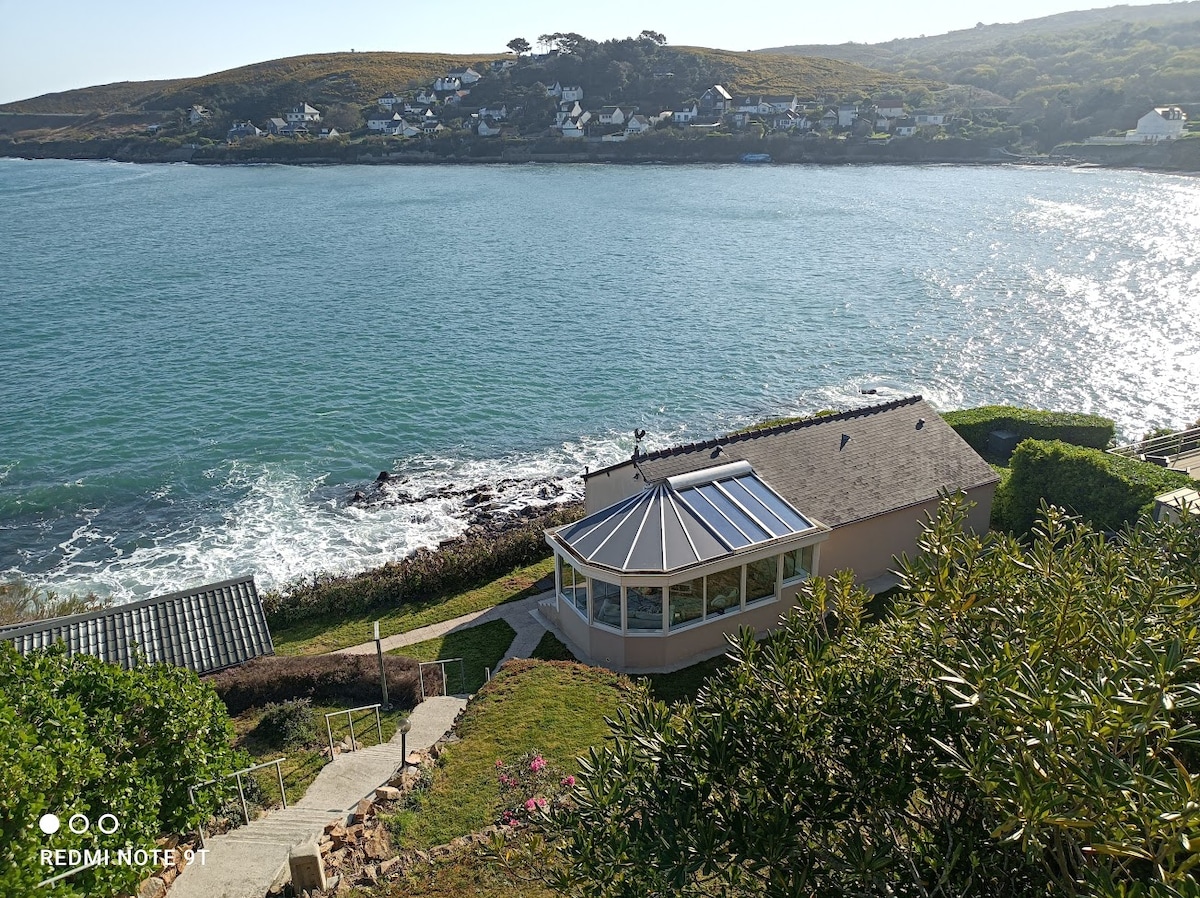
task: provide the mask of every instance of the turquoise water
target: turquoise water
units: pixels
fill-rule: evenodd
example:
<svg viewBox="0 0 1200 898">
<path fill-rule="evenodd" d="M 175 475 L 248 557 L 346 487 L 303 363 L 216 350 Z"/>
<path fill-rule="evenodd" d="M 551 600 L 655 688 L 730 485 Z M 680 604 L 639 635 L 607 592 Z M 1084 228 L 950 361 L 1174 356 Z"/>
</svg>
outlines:
<svg viewBox="0 0 1200 898">
<path fill-rule="evenodd" d="M 452 536 L 466 525 L 462 500 L 438 490 L 515 478 L 499 495 L 514 507 L 536 500 L 534 479 L 559 476 L 568 492 L 579 492 L 578 472 L 629 454 L 634 426 L 650 430 L 650 447 L 712 434 L 764 416 L 859 404 L 867 387 L 882 399 L 917 391 L 944 408 L 998 401 L 1099 412 L 1116 418 L 1125 437 L 1200 416 L 1200 182 L 1185 177 L 1090 170 L 941 167 L 204 167 L 0 160 L 0 570 L 59 587 L 133 597 L 249 572 L 268 587 L 317 570 L 362 568 Z M 346 505 L 346 497 L 386 467 L 407 476 L 412 502 L 370 511 Z"/>
</svg>

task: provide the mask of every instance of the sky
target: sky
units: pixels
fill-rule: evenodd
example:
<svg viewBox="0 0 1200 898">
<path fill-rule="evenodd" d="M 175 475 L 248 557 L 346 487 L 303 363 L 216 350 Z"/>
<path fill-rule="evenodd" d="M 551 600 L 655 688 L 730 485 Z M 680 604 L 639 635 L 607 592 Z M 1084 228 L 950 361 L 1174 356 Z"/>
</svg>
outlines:
<svg viewBox="0 0 1200 898">
<path fill-rule="evenodd" d="M 454 3 L 363 0 L 209 0 L 201 4 L 153 0 L 0 0 L 0 103 L 58 91 L 118 81 L 194 77 L 255 62 L 302 54 L 356 49 L 464 53 L 503 53 L 507 42 L 518 35 L 534 42 L 541 33 L 575 32 L 596 40 L 635 35 L 646 28 L 663 33 L 670 43 L 742 50 L 802 43 L 876 42 L 974 27 L 975 23 L 1013 22 L 1071 10 L 1113 5 L 1102 0 L 927 0 L 899 4 L 894 0 L 844 0 L 834 3 L 798 3 L 794 0 L 761 0 L 747 7 L 703 0 L 595 0 L 574 5 L 555 0 L 458 0 Z M 1153 0 L 1128 0 L 1128 5 L 1147 5 Z"/>
</svg>

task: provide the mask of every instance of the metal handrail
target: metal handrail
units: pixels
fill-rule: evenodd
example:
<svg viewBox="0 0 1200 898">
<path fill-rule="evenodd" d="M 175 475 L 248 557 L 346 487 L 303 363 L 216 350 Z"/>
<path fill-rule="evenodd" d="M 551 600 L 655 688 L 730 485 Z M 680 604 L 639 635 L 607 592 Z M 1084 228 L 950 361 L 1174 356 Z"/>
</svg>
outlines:
<svg viewBox="0 0 1200 898">
<path fill-rule="evenodd" d="M 460 663 L 460 685 L 465 691 L 465 675 L 464 658 L 460 658 L 442 659 L 424 662 L 419 662 L 419 678 L 421 690 L 421 696 L 422 702 L 427 698 L 424 687 L 423 671 L 425 666 L 440 665 L 442 674 L 443 695 L 449 695 L 447 684 L 446 664 L 456 662 Z"/>
<path fill-rule="evenodd" d="M 354 730 L 352 714 L 357 711 L 374 710 L 375 714 L 380 745 L 383 741 L 380 713 L 381 703 L 326 713 L 325 715 L 330 752 L 330 761 L 334 756 L 334 746 L 330 721 L 330 717 L 346 714 L 349 722 L 351 751 L 357 751 L 357 745 Z"/>
<path fill-rule="evenodd" d="M 1200 441 L 1200 428 L 1191 428 L 1187 430 L 1135 442 L 1110 449 L 1110 453 L 1132 457 L 1150 454 L 1175 454 L 1168 452 L 1164 453 L 1160 450 L 1175 449 L 1176 453 L 1183 451 L 1184 442 Z"/>
<path fill-rule="evenodd" d="M 241 779 L 242 775 L 271 766 L 275 766 L 281 793 L 282 808 L 287 809 L 286 794 L 282 773 L 281 764 L 288 759 L 284 757 L 265 762 L 242 769 L 229 774 L 225 774 L 223 778 L 234 777 L 236 780 L 245 823 L 250 822 L 247 804 Z M 192 804 L 196 805 L 195 790 L 203 787 L 216 784 L 220 778 L 201 782 L 188 787 L 189 799 Z M 199 823 L 197 831 L 201 848 L 205 848 L 203 823 Z"/>
</svg>

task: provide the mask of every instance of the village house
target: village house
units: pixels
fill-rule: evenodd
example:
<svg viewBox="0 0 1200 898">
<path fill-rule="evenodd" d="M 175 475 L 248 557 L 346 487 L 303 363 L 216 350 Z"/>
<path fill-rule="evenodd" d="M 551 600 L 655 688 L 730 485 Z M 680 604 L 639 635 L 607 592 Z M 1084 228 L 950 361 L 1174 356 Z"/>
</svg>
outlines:
<svg viewBox="0 0 1200 898">
<path fill-rule="evenodd" d="M 793 604 L 803 580 L 847 569 L 872 592 L 894 585 L 895 556 L 916 554 L 923 523 L 947 491 L 962 491 L 973 504 L 966 519 L 971 530 L 986 531 L 998 476 L 920 396 L 657 451 L 585 475 L 585 518 L 545 532 L 555 556 L 555 597 L 540 606 L 579 657 L 618 670 L 641 673 L 675 666 L 723 652 L 726 635 L 744 626 L 764 635 Z"/>
<path fill-rule="evenodd" d="M 318 139 L 332 139 L 340 136 L 340 132 L 335 128 L 322 128 L 318 134 Z"/>
<path fill-rule="evenodd" d="M 876 104 L 876 116 L 882 119 L 889 120 L 902 117 L 904 113 L 903 102 L 900 97 L 892 96 L 887 96 L 879 100 Z"/>
<path fill-rule="evenodd" d="M 415 95 L 414 102 L 420 105 L 426 106 L 434 104 L 438 102 L 438 97 L 435 91 L 423 88 Z"/>
<path fill-rule="evenodd" d="M 459 80 L 462 85 L 471 85 L 479 81 L 483 76 L 472 68 L 467 67 L 451 69 L 448 73 L 448 77 L 455 78 Z"/>
<path fill-rule="evenodd" d="M 799 98 L 794 94 L 789 95 L 768 95 L 759 99 L 768 106 L 770 111 L 781 113 L 797 111 L 800 107 L 800 103 Z"/>
<path fill-rule="evenodd" d="M 623 125 L 631 110 L 622 109 L 620 106 L 603 106 L 598 112 L 598 120 L 601 125 Z"/>
<path fill-rule="evenodd" d="M 895 136 L 900 137 L 908 137 L 917 134 L 918 126 L 913 118 L 909 117 L 905 117 L 894 121 L 891 133 Z"/>
<path fill-rule="evenodd" d="M 489 137 L 498 136 L 502 133 L 503 129 L 500 123 L 490 117 L 480 117 L 476 131 L 480 137 Z"/>
<path fill-rule="evenodd" d="M 733 100 L 728 91 L 721 85 L 713 85 L 702 94 L 699 99 L 699 111 L 706 116 L 722 116 L 731 110 Z"/>
<path fill-rule="evenodd" d="M 212 114 L 207 108 L 201 105 L 192 105 L 188 111 L 188 118 L 189 124 L 193 126 L 198 125 L 210 119 Z"/>
<path fill-rule="evenodd" d="M 382 108 L 388 110 L 392 110 L 397 105 L 402 105 L 404 101 L 402 97 L 400 97 L 389 91 L 381 97 L 377 99 L 377 105 Z"/>
<path fill-rule="evenodd" d="M 557 98 L 561 98 L 563 89 L 560 82 L 556 81 L 554 84 L 546 87 L 547 96 L 553 96 Z"/>
<path fill-rule="evenodd" d="M 465 97 L 469 95 L 470 91 L 466 89 L 462 89 L 450 93 L 443 98 L 443 104 L 453 106 L 461 105 Z"/>
<path fill-rule="evenodd" d="M 822 130 L 831 130 L 838 126 L 839 120 L 839 114 L 836 109 L 830 108 L 822 115 L 818 121 L 819 125 Z"/>
<path fill-rule="evenodd" d="M 227 140 L 234 141 L 249 137 L 257 137 L 262 136 L 264 132 L 255 126 L 252 122 L 248 121 L 235 121 L 227 133 Z"/>
<path fill-rule="evenodd" d="M 692 103 L 691 105 L 678 110 L 671 111 L 671 122 L 678 124 L 689 124 L 695 121 L 698 117 L 699 113 L 698 104 Z"/>
<path fill-rule="evenodd" d="M 948 114 L 925 111 L 915 111 L 911 117 L 918 126 L 940 126 L 945 124 L 952 117 Z"/>
<path fill-rule="evenodd" d="M 287 112 L 286 117 L 288 122 L 293 124 L 300 123 L 306 124 L 317 123 L 321 121 L 321 116 L 319 111 L 305 102 L 302 102 Z"/>
<path fill-rule="evenodd" d="M 582 138 L 587 134 L 585 129 L 590 117 L 590 113 L 585 113 L 578 118 L 565 120 L 561 126 L 562 137 L 574 139 Z"/>
<path fill-rule="evenodd" d="M 511 68 L 517 65 L 517 60 L 509 58 L 494 60 L 490 63 L 490 67 L 493 73 L 501 72 Z"/>
<path fill-rule="evenodd" d="M 288 123 L 284 119 L 277 117 L 271 117 L 267 123 L 267 129 L 271 135 L 280 136 L 287 127 Z"/>
<path fill-rule="evenodd" d="M 506 104 L 502 104 L 497 107 L 487 107 L 489 106 L 480 107 L 477 112 L 481 118 L 491 118 L 498 121 L 502 121 L 506 119 L 508 115 L 508 108 Z"/>
<path fill-rule="evenodd" d="M 385 112 L 374 112 L 369 115 L 367 119 L 367 127 L 369 131 L 386 131 L 394 128 L 402 119 L 401 115 L 396 112 L 387 111 Z"/>
<path fill-rule="evenodd" d="M 625 135 L 639 135 L 644 133 L 652 128 L 652 124 L 646 116 L 637 114 L 631 116 L 625 124 Z"/>
<path fill-rule="evenodd" d="M 859 115 L 859 109 L 857 105 L 853 104 L 842 104 L 837 109 L 837 128 L 849 128 L 853 126 Z"/>
<path fill-rule="evenodd" d="M 584 91 L 582 87 L 578 85 L 573 85 L 569 86 L 561 86 L 560 99 L 564 102 L 576 102 L 581 101 L 584 97 Z"/>
<path fill-rule="evenodd" d="M 1140 117 L 1135 129 L 1126 133 L 1126 142 L 1155 143 L 1160 141 L 1176 139 L 1182 136 L 1188 116 L 1178 106 L 1156 107 Z"/>
<path fill-rule="evenodd" d="M 462 88 L 463 82 L 461 78 L 447 75 L 437 78 L 433 85 L 433 90 L 440 93 L 445 92 L 456 91 Z"/>
</svg>

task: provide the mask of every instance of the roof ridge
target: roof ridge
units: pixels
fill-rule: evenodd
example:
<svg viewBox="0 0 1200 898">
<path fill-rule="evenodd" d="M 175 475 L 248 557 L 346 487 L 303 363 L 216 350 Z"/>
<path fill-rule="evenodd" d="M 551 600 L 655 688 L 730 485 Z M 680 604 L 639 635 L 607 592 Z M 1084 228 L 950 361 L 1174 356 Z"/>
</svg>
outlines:
<svg viewBox="0 0 1200 898">
<path fill-rule="evenodd" d="M 703 441 L 656 450 L 641 457 L 639 461 L 660 459 L 690 452 L 713 448 L 743 441 L 777 434 L 836 421 L 843 421 L 862 416 L 890 410 L 923 401 L 923 397 L 920 393 L 894 400 L 847 410 L 830 415 L 809 416 L 802 419 L 741 433 L 729 434 Z"/>
</svg>

